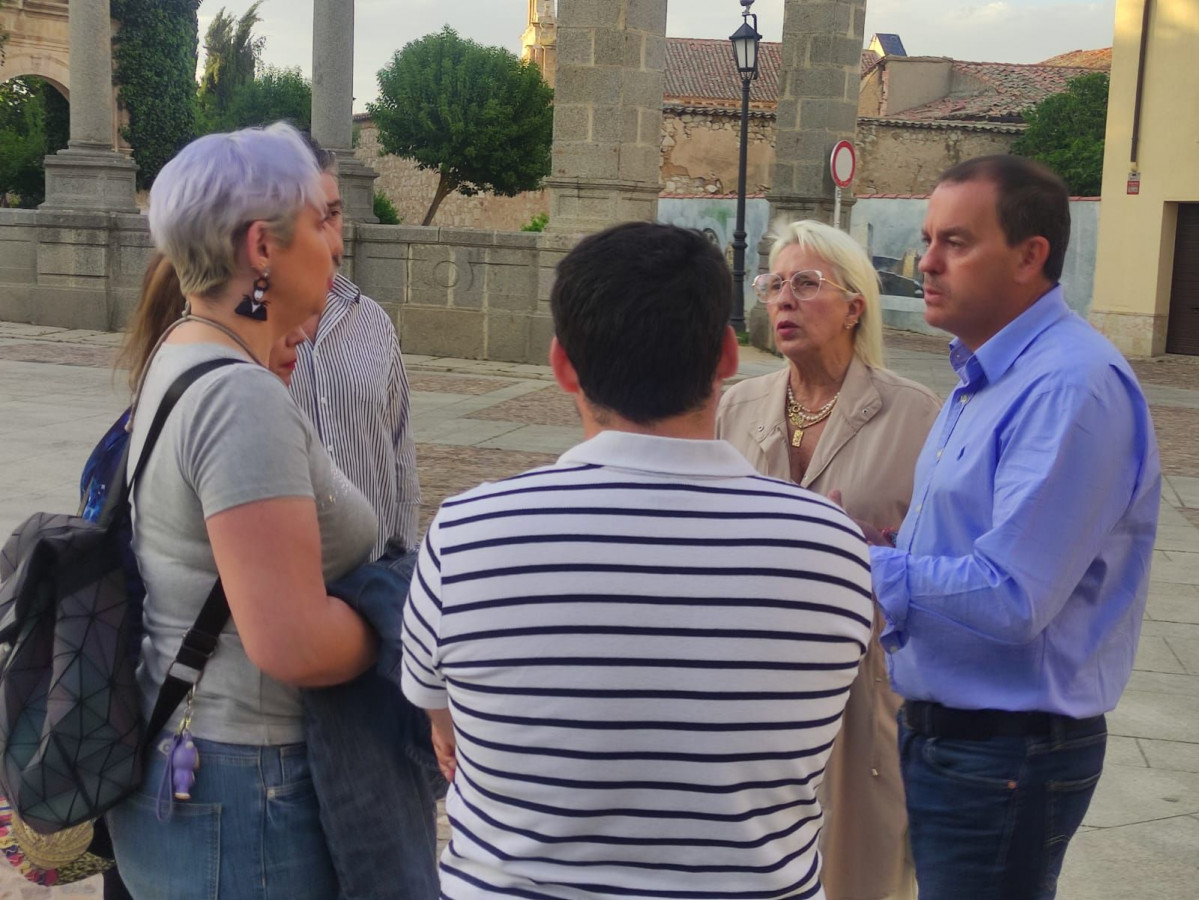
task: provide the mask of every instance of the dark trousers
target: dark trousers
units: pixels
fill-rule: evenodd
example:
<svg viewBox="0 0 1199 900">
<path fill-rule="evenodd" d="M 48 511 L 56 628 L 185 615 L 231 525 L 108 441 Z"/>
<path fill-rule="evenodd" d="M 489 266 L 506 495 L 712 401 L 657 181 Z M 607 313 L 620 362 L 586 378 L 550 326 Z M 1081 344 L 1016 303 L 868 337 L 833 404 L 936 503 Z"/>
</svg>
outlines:
<svg viewBox="0 0 1199 900">
<path fill-rule="evenodd" d="M 908 810 L 911 845 L 921 900 L 1053 900 L 1068 843 L 1083 820 L 1102 770 L 1107 734 L 1103 716 L 1083 722 L 1052 716 L 1042 734 L 1007 734 L 979 739 L 933 735 L 900 712 L 899 749 Z"/>
</svg>

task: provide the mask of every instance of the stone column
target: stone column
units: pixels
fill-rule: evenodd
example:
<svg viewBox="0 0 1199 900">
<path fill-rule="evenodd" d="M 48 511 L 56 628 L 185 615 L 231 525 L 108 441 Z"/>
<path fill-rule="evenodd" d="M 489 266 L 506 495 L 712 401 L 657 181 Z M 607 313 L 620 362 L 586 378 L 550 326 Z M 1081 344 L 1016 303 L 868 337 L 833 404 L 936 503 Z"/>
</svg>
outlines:
<svg viewBox="0 0 1199 900">
<path fill-rule="evenodd" d="M 69 40 L 70 140 L 67 148 L 45 159 L 46 199 L 41 208 L 138 213 L 135 198 L 135 163 L 115 150 L 113 142 L 115 108 L 114 103 L 111 46 L 112 30 L 109 0 L 69 0 Z"/>
<path fill-rule="evenodd" d="M 312 135 L 323 146 L 336 154 L 345 218 L 350 221 L 379 222 L 373 211 L 373 183 L 378 173 L 356 159 L 353 150 L 353 125 L 352 121 L 355 0 L 314 0 L 312 91 Z"/>
<path fill-rule="evenodd" d="M 829 173 L 829 157 L 834 145 L 841 139 L 855 139 L 860 77 L 860 64 L 866 6 L 866 0 L 785 0 L 779 98 L 777 110 L 776 155 L 768 196 L 773 217 L 816 218 L 831 223 L 835 187 Z M 853 199 L 848 188 L 843 199 L 842 224 L 846 224 Z"/>
<path fill-rule="evenodd" d="M 855 138 L 866 0 L 785 0 L 776 126 L 776 155 L 768 194 L 771 223 L 779 218 L 794 220 L 810 218 L 832 223 L 835 187 L 829 172 L 829 156 L 838 140 Z M 756 304 L 749 316 L 750 341 L 757 347 L 770 347 L 771 336 L 765 305 Z M 842 227 L 847 229 L 853 201 L 851 188 L 843 190 Z M 769 244 L 765 239 L 760 245 L 759 271 L 767 271 Z"/>
<path fill-rule="evenodd" d="M 550 190 L 550 231 L 577 233 L 596 231 L 620 221 L 656 219 L 660 180 L 660 156 L 667 0 L 561 0 L 558 11 L 553 163 L 547 186 Z"/>
</svg>

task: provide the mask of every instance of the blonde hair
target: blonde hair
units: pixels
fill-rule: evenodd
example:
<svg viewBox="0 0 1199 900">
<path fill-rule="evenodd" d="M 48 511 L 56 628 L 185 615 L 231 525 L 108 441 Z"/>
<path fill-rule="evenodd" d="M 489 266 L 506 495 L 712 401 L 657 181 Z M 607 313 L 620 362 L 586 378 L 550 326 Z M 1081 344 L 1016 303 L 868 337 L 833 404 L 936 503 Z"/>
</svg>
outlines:
<svg viewBox="0 0 1199 900">
<path fill-rule="evenodd" d="M 864 306 L 853 333 L 855 355 L 865 364 L 875 368 L 885 368 L 882 338 L 882 322 L 879 278 L 868 256 L 861 246 L 846 233 L 817 220 L 804 220 L 793 222 L 779 220 L 771 229 L 770 236 L 774 241 L 769 254 L 769 263 L 772 269 L 779 255 L 786 247 L 795 245 L 828 263 L 833 271 L 826 273 L 844 287 L 863 298 Z"/>
<path fill-rule="evenodd" d="M 186 300 L 180 288 L 179 279 L 170 261 L 160 252 L 155 252 L 151 257 L 144 276 L 138 304 L 128 327 L 125 339 L 117 359 L 117 368 L 128 367 L 130 371 L 130 386 L 135 392 L 154 349 L 169 326 L 182 316 Z"/>
</svg>

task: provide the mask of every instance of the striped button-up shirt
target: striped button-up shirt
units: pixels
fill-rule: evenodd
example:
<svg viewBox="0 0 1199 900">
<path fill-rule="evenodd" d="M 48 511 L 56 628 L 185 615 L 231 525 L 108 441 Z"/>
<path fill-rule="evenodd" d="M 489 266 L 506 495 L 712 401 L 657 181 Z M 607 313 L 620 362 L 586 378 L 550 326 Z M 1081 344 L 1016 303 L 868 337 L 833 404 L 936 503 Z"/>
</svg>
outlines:
<svg viewBox="0 0 1199 900">
<path fill-rule="evenodd" d="M 396 331 L 386 312 L 349 280 L 338 274 L 313 342 L 300 345 L 291 385 L 292 396 L 312 421 L 332 460 L 373 504 L 379 520 L 379 534 L 373 554 L 377 559 L 391 540 L 410 548 L 416 545 L 420 498 L 414 443 L 409 422 L 409 388 Z"/>
</svg>

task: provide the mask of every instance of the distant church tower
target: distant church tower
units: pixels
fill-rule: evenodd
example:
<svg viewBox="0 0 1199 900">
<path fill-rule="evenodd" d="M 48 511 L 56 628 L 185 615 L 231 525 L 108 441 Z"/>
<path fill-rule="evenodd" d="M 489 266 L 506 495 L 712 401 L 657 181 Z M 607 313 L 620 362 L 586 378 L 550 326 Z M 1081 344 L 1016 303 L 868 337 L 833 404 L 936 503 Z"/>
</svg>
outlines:
<svg viewBox="0 0 1199 900">
<path fill-rule="evenodd" d="M 555 83 L 556 63 L 556 27 L 555 0 L 529 0 L 528 26 L 522 38 L 522 59 L 537 64 L 546 83 L 553 87 Z"/>
</svg>

